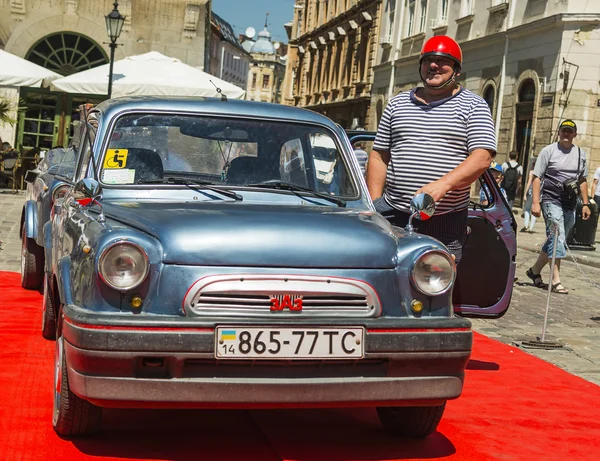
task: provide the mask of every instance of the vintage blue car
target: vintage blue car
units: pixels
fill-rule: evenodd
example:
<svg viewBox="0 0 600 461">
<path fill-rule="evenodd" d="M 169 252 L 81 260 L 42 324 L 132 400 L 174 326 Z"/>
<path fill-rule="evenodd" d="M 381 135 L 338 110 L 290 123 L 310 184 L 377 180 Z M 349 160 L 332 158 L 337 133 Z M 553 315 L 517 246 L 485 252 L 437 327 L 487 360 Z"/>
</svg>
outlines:
<svg viewBox="0 0 600 461">
<path fill-rule="evenodd" d="M 27 184 L 26 197 L 21 214 L 20 227 L 20 232 L 22 244 L 21 259 L 21 282 L 23 287 L 27 289 L 40 289 L 44 280 L 44 251 L 45 241 L 50 239 L 48 235 L 45 240 L 43 230 L 45 225 L 49 220 L 52 207 L 57 198 L 62 197 L 70 186 L 66 181 L 72 181 L 82 134 L 80 123 L 76 123 L 69 148 L 57 147 L 48 150 L 35 169 L 27 171 L 24 179 Z M 83 111 L 82 106 L 79 111 Z"/>
<path fill-rule="evenodd" d="M 472 344 L 471 321 L 454 315 L 501 316 L 509 306 L 514 273 L 515 239 L 513 219 L 488 173 L 481 179 L 490 184 L 490 206 L 473 209 L 469 247 L 461 267 L 467 278 L 457 287 L 455 263 L 445 247 L 437 240 L 392 226 L 375 212 L 346 133 L 328 118 L 309 111 L 279 105 L 215 99 L 115 98 L 91 110 L 86 122 L 90 143 L 84 142 L 69 192 L 55 203 L 46 255 L 48 260 L 44 299 L 44 325 L 56 333 L 53 427 L 60 435 L 81 435 L 99 431 L 102 407 L 191 408 L 244 408 L 377 407 L 382 424 L 395 435 L 424 437 L 436 429 L 447 400 L 459 397 Z M 424 219 L 434 211 L 428 197 L 418 196 L 414 208 Z"/>
</svg>

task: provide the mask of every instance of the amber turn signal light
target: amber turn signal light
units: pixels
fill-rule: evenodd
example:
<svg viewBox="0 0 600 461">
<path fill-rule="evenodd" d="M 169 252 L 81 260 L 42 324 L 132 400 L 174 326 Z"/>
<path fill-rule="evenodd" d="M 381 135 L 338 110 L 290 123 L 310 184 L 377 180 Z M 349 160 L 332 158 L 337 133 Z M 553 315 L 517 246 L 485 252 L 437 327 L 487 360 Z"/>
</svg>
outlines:
<svg viewBox="0 0 600 461">
<path fill-rule="evenodd" d="M 138 295 L 134 295 L 130 300 L 130 306 L 135 309 L 138 309 L 142 307 L 143 301 L 142 297 L 141 297 Z"/>
<path fill-rule="evenodd" d="M 423 309 L 423 304 L 422 302 L 417 300 L 413 300 L 411 304 L 411 307 L 414 313 L 421 313 Z"/>
</svg>

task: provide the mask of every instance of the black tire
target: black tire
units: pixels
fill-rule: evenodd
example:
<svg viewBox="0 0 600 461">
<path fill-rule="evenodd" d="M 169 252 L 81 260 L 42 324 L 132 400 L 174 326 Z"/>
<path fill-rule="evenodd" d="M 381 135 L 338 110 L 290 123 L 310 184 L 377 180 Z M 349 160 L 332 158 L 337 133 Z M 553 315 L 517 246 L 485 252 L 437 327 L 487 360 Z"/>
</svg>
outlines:
<svg viewBox="0 0 600 461">
<path fill-rule="evenodd" d="M 55 397 L 53 408 L 53 425 L 54 429 L 59 436 L 68 437 L 90 435 L 99 432 L 101 423 L 102 412 L 102 408 L 94 405 L 71 392 L 68 381 L 67 365 L 63 345 L 63 337 L 59 336 L 56 343 L 57 351 L 55 355 L 55 380 L 59 374 L 61 376 L 60 385 L 59 400 L 57 403 L 57 385 L 56 380 L 54 389 Z M 61 365 L 60 369 L 57 369 L 57 361 L 60 360 Z"/>
<path fill-rule="evenodd" d="M 45 273 L 44 277 L 43 290 L 43 300 L 42 323 L 42 337 L 48 340 L 56 340 L 56 312 L 55 312 L 52 286 L 49 280 L 49 275 Z"/>
<path fill-rule="evenodd" d="M 44 267 L 44 252 L 43 248 L 36 244 L 34 240 L 26 236 L 25 226 L 23 226 L 22 239 L 21 270 L 21 280 L 23 288 L 32 290 L 39 289 L 43 283 Z"/>
<path fill-rule="evenodd" d="M 429 435 L 435 431 L 442 417 L 446 403 L 440 406 L 412 407 L 378 407 L 377 412 L 381 422 L 385 429 L 393 435 L 401 437 L 412 438 L 423 438 Z"/>
</svg>

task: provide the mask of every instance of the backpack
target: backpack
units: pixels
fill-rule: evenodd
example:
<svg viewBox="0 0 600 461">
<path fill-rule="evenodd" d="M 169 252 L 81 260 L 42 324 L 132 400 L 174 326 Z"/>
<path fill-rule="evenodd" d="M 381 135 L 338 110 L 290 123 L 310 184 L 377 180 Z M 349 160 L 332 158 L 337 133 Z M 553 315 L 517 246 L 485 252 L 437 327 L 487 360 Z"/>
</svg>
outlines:
<svg viewBox="0 0 600 461">
<path fill-rule="evenodd" d="M 518 169 L 519 165 L 513 166 L 508 162 L 508 167 L 504 174 L 504 178 L 502 184 L 502 188 L 504 189 L 509 200 L 514 200 L 516 193 L 518 180 L 519 176 Z"/>
</svg>

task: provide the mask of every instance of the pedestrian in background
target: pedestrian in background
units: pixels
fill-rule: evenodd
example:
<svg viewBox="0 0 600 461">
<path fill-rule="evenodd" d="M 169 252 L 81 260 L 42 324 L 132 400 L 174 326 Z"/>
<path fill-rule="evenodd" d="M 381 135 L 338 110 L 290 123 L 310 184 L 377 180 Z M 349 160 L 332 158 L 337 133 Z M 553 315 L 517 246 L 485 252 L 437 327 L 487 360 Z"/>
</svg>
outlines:
<svg viewBox="0 0 600 461">
<path fill-rule="evenodd" d="M 504 177 L 502 186 L 506 194 L 509 207 L 512 210 L 517 192 L 523 173 L 523 167 L 517 162 L 518 152 L 513 150 L 509 154 L 509 161 L 502 164 L 503 175 Z"/>
<path fill-rule="evenodd" d="M 357 159 L 363 175 L 365 175 L 368 158 L 368 153 L 364 150 L 365 146 L 364 142 L 360 141 L 354 143 L 354 153 Z"/>
<path fill-rule="evenodd" d="M 458 265 L 467 234 L 468 205 L 470 198 L 470 186 L 490 165 L 492 155 L 496 150 L 495 130 L 489 107 L 481 97 L 460 86 L 455 80 L 461 73 L 462 53 L 460 47 L 452 38 L 445 36 L 434 36 L 425 43 L 421 51 L 419 72 L 423 86 L 402 92 L 391 99 L 382 114 L 367 171 L 367 185 L 375 206 L 393 225 L 405 227 L 411 214 L 410 203 L 416 193 L 430 194 L 437 204 L 434 216 L 427 220 L 414 223 L 417 232 L 434 237 L 446 245 Z"/>
<path fill-rule="evenodd" d="M 556 261 L 551 279 L 551 289 L 553 293 L 568 294 L 568 290 L 562 285 L 560 275 L 560 262 L 566 255 L 566 237 L 573 227 L 575 220 L 576 201 L 580 193 L 583 201 L 582 218 L 588 220 L 591 213 L 588 199 L 587 180 L 588 171 L 585 151 L 572 143 L 577 134 L 576 122 L 566 119 L 559 126 L 559 141 L 543 148 L 538 157 L 534 171 L 532 214 L 538 217 L 543 213 L 546 226 L 546 232 L 547 238 L 535 264 L 525 273 L 533 282 L 535 286 L 545 287 L 540 274 L 543 268 L 549 261 L 554 251 L 556 252 Z M 554 241 L 554 225 L 558 226 L 558 238 Z"/>
<path fill-rule="evenodd" d="M 592 186 L 591 191 L 591 195 L 593 198 L 594 202 L 600 206 L 600 195 L 595 195 L 600 191 L 597 189 L 598 183 L 600 179 L 600 167 L 598 168 L 597 168 L 594 174 Z"/>
<path fill-rule="evenodd" d="M 501 192 L 505 199 L 507 199 L 507 195 L 506 192 L 502 186 L 503 178 L 504 180 L 502 166 L 492 161 L 492 164 L 489 169 L 492 176 L 500 189 Z M 490 191 L 487 185 L 484 184 L 480 191 L 480 204 L 483 206 L 487 206 L 493 204 L 489 202 L 488 197 L 492 197 Z"/>
<path fill-rule="evenodd" d="M 524 215 L 524 219 L 523 228 L 520 229 L 520 232 L 534 233 L 534 229 L 535 223 L 537 218 L 531 212 L 533 200 L 532 190 L 532 186 L 534 177 L 534 169 L 536 161 L 536 157 L 532 157 L 528 175 L 528 180 L 525 189 L 525 195 L 523 199 L 524 204 L 523 211 Z"/>
</svg>

